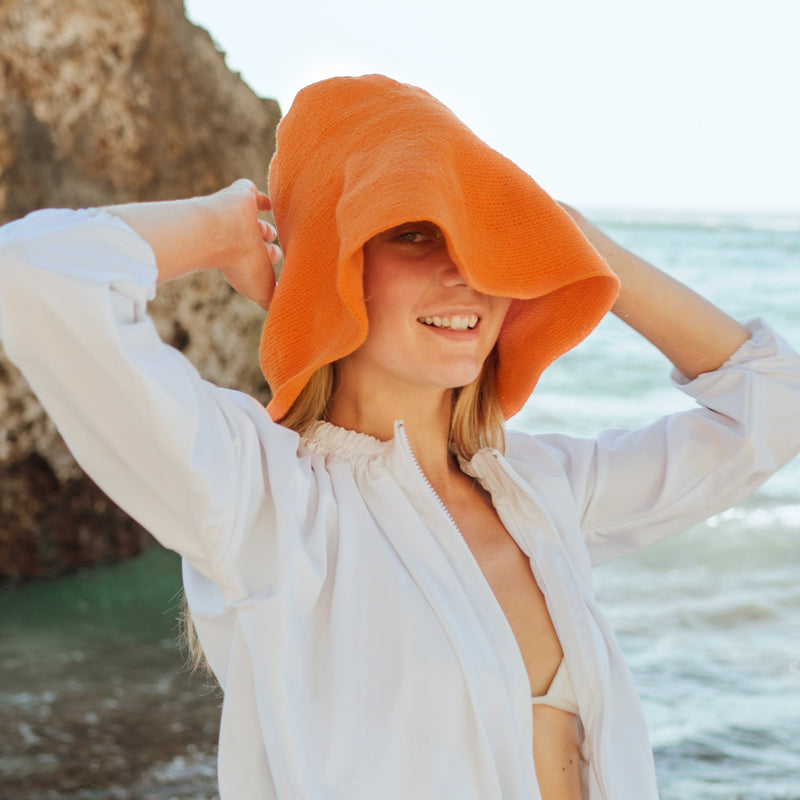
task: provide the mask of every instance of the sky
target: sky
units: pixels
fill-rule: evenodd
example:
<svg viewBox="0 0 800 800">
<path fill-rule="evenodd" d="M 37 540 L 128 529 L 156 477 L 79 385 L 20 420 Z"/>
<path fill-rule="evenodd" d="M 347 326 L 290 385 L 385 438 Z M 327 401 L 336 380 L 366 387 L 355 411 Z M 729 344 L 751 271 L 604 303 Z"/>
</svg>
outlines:
<svg viewBox="0 0 800 800">
<path fill-rule="evenodd" d="M 406 0 L 402 3 L 368 0 L 185 0 L 188 17 L 208 30 L 227 57 L 227 62 L 260 96 L 276 98 L 285 111 L 300 87 L 328 76 L 377 72 L 423 87 L 451 107 L 482 139 L 518 163 L 555 197 L 585 209 L 609 209 L 783 213 L 800 213 L 800 0 L 480 0 Z"/>
</svg>

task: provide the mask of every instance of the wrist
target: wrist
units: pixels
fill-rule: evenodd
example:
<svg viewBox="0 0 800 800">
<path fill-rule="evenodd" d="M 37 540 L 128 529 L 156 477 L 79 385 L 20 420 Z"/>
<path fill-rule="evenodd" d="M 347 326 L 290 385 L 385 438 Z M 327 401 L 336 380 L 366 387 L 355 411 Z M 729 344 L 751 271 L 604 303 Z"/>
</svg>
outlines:
<svg viewBox="0 0 800 800">
<path fill-rule="evenodd" d="M 225 232 L 227 224 L 224 212 L 214 204 L 210 196 L 198 196 L 186 200 L 185 217 L 183 231 L 185 236 L 181 237 L 187 257 L 193 262 L 193 270 L 209 270 L 219 268 L 224 261 L 229 239 Z"/>
<path fill-rule="evenodd" d="M 246 255 L 247 244 L 252 238 L 252 225 L 257 213 L 255 202 L 246 191 L 236 191 L 233 186 L 212 194 L 191 198 L 188 202 L 192 205 L 194 221 L 192 227 L 194 231 L 193 251 L 197 262 L 197 268 L 202 270 L 215 269 L 224 270 L 238 263 Z"/>
<path fill-rule="evenodd" d="M 122 219 L 146 241 L 153 250 L 159 272 L 158 282 L 162 282 L 196 270 L 206 268 L 205 263 L 211 248 L 207 228 L 209 221 L 208 215 L 193 198 L 167 201 L 135 203 L 107 206 L 106 210 Z"/>
</svg>

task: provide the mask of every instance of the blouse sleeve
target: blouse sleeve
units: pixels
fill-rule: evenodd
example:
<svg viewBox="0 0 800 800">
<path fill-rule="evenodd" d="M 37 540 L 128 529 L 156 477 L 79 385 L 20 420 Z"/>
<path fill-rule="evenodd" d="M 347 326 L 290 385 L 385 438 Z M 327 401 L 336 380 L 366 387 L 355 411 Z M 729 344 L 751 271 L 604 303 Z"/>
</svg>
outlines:
<svg viewBox="0 0 800 800">
<path fill-rule="evenodd" d="M 157 272 L 152 248 L 119 218 L 100 210 L 46 210 L 0 228 L 0 338 L 8 358 L 17 365 L 56 424 L 75 457 L 100 488 L 166 546 L 179 552 L 200 572 L 219 585 L 228 599 L 237 599 L 272 580 L 285 544 L 273 533 L 281 527 L 281 515 L 305 506 L 310 481 L 297 458 L 298 437 L 294 432 L 272 422 L 261 405 L 251 397 L 208 384 L 178 351 L 161 342 L 145 306 L 154 297 Z M 250 537 L 246 552 L 241 548 L 245 538 L 254 528 L 263 530 L 264 536 Z M 277 509 L 272 500 L 278 495 L 286 501 Z"/>
<path fill-rule="evenodd" d="M 602 563 L 685 529 L 741 501 L 800 451 L 800 356 L 764 322 L 758 318 L 747 323 L 753 335 L 717 370 L 688 380 L 675 370 L 672 376 L 674 384 L 697 401 L 697 408 L 664 417 L 641 430 L 606 430 L 595 440 L 555 436 L 537 437 L 558 460 L 569 481 L 581 520 L 582 530 L 594 564 Z"/>
</svg>

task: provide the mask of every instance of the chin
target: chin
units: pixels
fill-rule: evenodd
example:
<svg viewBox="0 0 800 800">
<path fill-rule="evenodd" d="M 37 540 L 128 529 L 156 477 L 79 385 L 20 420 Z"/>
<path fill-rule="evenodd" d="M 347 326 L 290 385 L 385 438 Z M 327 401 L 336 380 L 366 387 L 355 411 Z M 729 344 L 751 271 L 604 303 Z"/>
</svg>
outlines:
<svg viewBox="0 0 800 800">
<path fill-rule="evenodd" d="M 482 364 L 463 364 L 456 364 L 442 365 L 441 369 L 421 371 L 417 374 L 415 383 L 439 390 L 444 390 L 448 391 L 465 387 L 479 378 L 482 372 Z"/>
<path fill-rule="evenodd" d="M 469 385 L 479 378 L 481 374 L 481 370 L 480 368 L 476 370 L 462 373 L 457 376 L 452 376 L 451 380 L 447 382 L 446 388 L 451 389 L 459 389 Z"/>
</svg>

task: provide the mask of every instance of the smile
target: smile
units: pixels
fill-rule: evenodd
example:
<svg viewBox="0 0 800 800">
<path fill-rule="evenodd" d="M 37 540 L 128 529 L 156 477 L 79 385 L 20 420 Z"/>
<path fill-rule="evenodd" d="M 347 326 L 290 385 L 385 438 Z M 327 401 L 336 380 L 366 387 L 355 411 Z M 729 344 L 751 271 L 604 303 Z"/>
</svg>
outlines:
<svg viewBox="0 0 800 800">
<path fill-rule="evenodd" d="M 475 328 L 479 320 L 478 315 L 473 314 L 461 316 L 443 316 L 421 317 L 417 320 L 423 324 L 439 328 L 445 328 L 453 330 L 466 330 Z"/>
</svg>

